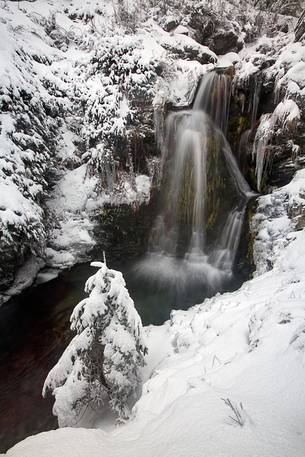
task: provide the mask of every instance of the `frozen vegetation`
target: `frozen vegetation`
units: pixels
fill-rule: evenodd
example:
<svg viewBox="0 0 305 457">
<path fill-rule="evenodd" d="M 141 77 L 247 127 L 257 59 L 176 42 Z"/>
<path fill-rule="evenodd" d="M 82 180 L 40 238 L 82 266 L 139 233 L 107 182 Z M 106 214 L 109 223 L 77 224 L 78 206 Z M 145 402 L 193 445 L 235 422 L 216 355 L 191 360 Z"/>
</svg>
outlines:
<svg viewBox="0 0 305 457">
<path fill-rule="evenodd" d="M 88 279 L 84 290 L 90 295 L 76 306 L 71 316 L 71 330 L 77 333 L 57 364 L 51 371 L 46 379 L 43 391 L 44 396 L 50 392 L 54 395 L 56 400 L 53 409 L 54 414 L 58 417 L 58 422 L 60 427 L 80 425 L 95 410 L 103 409 L 104 403 L 108 402 L 112 410 L 117 413 L 120 420 L 125 420 L 129 418 L 128 401 L 135 396 L 141 380 L 139 372 L 144 363 L 144 355 L 146 350 L 142 335 L 142 327 L 141 320 L 128 293 L 121 273 L 108 269 L 105 263 L 94 262 L 90 265 L 99 269 L 97 273 Z"/>
</svg>

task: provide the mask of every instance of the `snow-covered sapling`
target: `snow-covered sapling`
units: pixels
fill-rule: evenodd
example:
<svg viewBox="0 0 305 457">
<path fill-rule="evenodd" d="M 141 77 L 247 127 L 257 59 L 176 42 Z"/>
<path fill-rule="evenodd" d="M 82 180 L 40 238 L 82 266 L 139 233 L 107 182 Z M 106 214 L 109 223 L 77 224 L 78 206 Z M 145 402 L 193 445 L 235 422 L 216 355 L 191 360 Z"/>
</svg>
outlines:
<svg viewBox="0 0 305 457">
<path fill-rule="evenodd" d="M 91 265 L 100 269 L 86 281 L 85 290 L 89 295 L 76 306 L 71 316 L 71 329 L 77 333 L 55 366 L 47 376 L 43 389 L 43 396 L 51 392 L 55 397 L 53 412 L 58 418 L 59 427 L 77 426 L 85 413 L 101 407 L 106 401 L 121 421 L 129 417 L 129 402 L 136 393 L 140 380 L 140 368 L 144 365 L 145 345 L 143 341 L 141 320 L 128 293 L 125 282 L 121 273 L 107 268 L 106 263 L 94 262 Z"/>
</svg>

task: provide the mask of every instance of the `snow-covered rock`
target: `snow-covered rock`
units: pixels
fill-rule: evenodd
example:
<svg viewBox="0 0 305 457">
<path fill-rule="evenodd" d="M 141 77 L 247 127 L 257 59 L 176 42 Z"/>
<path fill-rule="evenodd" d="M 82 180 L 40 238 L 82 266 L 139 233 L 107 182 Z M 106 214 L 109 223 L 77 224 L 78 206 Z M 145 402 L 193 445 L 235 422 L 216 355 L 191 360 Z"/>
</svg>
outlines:
<svg viewBox="0 0 305 457">
<path fill-rule="evenodd" d="M 247 162 L 250 170 L 247 175 L 256 176 L 252 183 L 260 191 L 266 192 L 272 186 L 280 186 L 289 182 L 296 171 L 303 167 L 305 150 L 303 141 L 304 129 L 305 100 L 304 83 L 305 79 L 304 68 L 304 46 L 299 42 L 294 42 L 294 33 L 280 33 L 274 36 L 263 36 L 257 42 L 246 47 L 240 52 L 233 84 L 233 98 L 232 109 L 236 120 L 238 129 L 235 133 L 235 150 L 241 150 L 244 155 L 244 163 Z M 244 138 L 247 138 L 247 145 L 244 144 Z"/>
</svg>

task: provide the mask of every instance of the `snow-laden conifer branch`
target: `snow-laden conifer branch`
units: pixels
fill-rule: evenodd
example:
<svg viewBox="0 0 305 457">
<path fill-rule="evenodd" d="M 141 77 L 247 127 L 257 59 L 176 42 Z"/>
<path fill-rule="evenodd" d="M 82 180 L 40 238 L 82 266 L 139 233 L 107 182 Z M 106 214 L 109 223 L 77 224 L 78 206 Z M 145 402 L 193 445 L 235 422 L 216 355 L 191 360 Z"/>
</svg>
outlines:
<svg viewBox="0 0 305 457">
<path fill-rule="evenodd" d="M 142 324 L 133 302 L 125 286 L 125 282 L 121 273 L 117 271 L 108 269 L 105 263 L 94 262 L 90 265 L 98 268 L 98 272 L 88 279 L 85 286 L 85 291 L 89 296 L 80 302 L 75 308 L 71 316 L 71 328 L 76 334 L 57 364 L 50 372 L 44 384 L 43 394 L 52 393 L 55 397 L 53 412 L 58 418 L 59 426 L 77 426 L 89 409 L 99 409 L 106 401 L 121 420 L 126 420 L 129 415 L 129 402 L 136 393 L 140 380 L 140 369 L 144 364 L 144 357 L 146 350 L 142 334 Z"/>
</svg>

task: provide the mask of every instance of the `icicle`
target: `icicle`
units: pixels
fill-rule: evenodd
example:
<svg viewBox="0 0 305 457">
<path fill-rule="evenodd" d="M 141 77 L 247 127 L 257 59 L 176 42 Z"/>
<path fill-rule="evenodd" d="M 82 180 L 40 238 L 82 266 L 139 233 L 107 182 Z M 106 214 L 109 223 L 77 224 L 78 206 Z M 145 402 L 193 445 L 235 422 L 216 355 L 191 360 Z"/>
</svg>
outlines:
<svg viewBox="0 0 305 457">
<path fill-rule="evenodd" d="M 103 262 L 106 266 L 107 265 L 106 258 L 106 254 L 104 250 L 103 253 Z"/>
<path fill-rule="evenodd" d="M 253 96 L 252 100 L 251 113 L 251 130 L 253 130 L 254 129 L 257 116 L 258 107 L 260 99 L 261 87 L 262 84 L 260 78 L 259 80 L 255 74 L 255 80 Z"/>
<path fill-rule="evenodd" d="M 162 151 L 164 142 L 164 123 L 165 125 L 164 116 L 164 107 L 160 106 L 154 110 L 154 117 L 155 137 L 156 143 L 160 151 Z"/>
<path fill-rule="evenodd" d="M 257 188 L 259 192 L 261 191 L 262 183 L 265 174 L 269 164 L 270 159 L 266 153 L 268 145 L 270 141 L 273 134 L 274 123 L 274 119 L 272 118 L 272 114 L 264 114 L 261 118 L 259 126 L 255 136 L 253 148 L 252 153 L 252 158 L 256 160 L 256 167 L 255 171 L 257 179 Z"/>
</svg>

